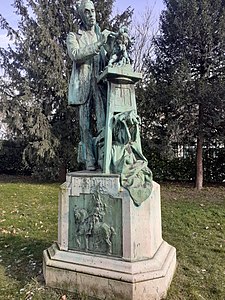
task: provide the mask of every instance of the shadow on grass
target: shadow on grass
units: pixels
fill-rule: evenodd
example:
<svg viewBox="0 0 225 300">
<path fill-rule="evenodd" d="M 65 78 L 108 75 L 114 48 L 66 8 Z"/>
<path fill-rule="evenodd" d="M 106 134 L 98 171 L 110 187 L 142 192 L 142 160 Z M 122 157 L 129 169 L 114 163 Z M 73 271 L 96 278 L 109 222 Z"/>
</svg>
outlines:
<svg viewBox="0 0 225 300">
<path fill-rule="evenodd" d="M 73 292 L 69 292 L 63 289 L 52 288 L 45 286 L 44 278 L 42 272 L 42 263 L 43 251 L 50 246 L 50 243 L 43 240 L 38 240 L 26 238 L 19 236 L 0 236 L 0 254 L 2 260 L 0 264 L 5 268 L 5 274 L 10 280 L 13 279 L 17 281 L 17 284 L 13 290 L 7 290 L 6 294 L 2 295 L 4 298 L 0 295 L 0 299 L 17 299 L 19 300 L 23 299 L 28 300 L 32 299 L 37 300 L 47 299 L 48 300 L 64 299 L 63 294 L 66 300 L 98 300 L 94 297 L 88 296 L 82 293 L 80 294 L 76 288 Z"/>
<path fill-rule="evenodd" d="M 16 235 L 2 235 L 0 238 L 0 246 L 1 264 L 5 269 L 5 275 L 11 278 L 15 279 L 23 285 L 33 278 L 38 276 L 42 274 L 42 261 L 43 251 L 51 245 L 43 240 L 39 240 L 28 238 L 23 237 Z"/>
</svg>

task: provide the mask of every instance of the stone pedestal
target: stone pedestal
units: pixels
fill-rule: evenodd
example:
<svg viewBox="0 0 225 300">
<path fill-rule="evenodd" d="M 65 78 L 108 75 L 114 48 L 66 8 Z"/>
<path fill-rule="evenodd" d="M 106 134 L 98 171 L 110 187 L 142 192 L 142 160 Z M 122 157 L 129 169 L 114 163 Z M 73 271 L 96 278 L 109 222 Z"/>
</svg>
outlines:
<svg viewBox="0 0 225 300">
<path fill-rule="evenodd" d="M 44 251 L 44 277 L 48 286 L 65 289 L 72 291 L 77 290 L 100 299 L 129 300 L 146 300 L 161 299 L 165 297 L 174 273 L 176 264 L 176 250 L 162 239 L 161 224 L 160 191 L 160 186 L 154 182 L 152 195 L 138 207 L 134 204 L 127 191 L 120 186 L 119 175 L 77 172 L 68 174 L 66 182 L 61 187 L 59 203 L 58 243 L 53 244 L 50 248 Z"/>
</svg>

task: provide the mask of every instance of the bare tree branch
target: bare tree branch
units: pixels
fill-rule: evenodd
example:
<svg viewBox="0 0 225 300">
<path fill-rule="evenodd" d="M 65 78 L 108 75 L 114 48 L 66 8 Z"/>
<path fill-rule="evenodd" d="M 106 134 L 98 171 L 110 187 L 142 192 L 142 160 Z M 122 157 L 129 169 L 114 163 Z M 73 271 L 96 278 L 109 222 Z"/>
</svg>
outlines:
<svg viewBox="0 0 225 300">
<path fill-rule="evenodd" d="M 156 33 L 157 29 L 156 24 L 157 20 L 153 13 L 153 10 L 155 3 L 151 8 L 148 3 L 147 3 L 143 14 L 139 14 L 139 16 L 133 19 L 133 21 L 131 27 L 131 35 L 134 37 L 135 41 L 132 51 L 132 57 L 134 70 L 139 71 L 143 71 L 145 63 L 145 58 L 149 57 L 153 51 L 153 38 Z"/>
</svg>

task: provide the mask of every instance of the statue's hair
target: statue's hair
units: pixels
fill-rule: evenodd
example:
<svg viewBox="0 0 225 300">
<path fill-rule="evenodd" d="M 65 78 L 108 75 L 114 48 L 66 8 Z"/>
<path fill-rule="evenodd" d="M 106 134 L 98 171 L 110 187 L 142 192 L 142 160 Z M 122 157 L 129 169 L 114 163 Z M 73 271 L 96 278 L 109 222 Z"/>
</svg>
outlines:
<svg viewBox="0 0 225 300">
<path fill-rule="evenodd" d="M 83 9 L 85 5 L 85 4 L 90 3 L 93 5 L 94 5 L 93 1 L 89 0 L 80 0 L 76 2 L 76 7 L 79 14 L 82 13 Z"/>
</svg>

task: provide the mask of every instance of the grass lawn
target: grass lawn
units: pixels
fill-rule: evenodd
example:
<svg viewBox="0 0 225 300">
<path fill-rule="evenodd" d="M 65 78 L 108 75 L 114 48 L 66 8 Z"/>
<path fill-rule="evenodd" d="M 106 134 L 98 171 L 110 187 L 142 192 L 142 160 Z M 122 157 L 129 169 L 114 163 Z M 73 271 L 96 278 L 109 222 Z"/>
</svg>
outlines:
<svg viewBox="0 0 225 300">
<path fill-rule="evenodd" d="M 177 249 L 177 258 L 178 264 L 176 274 L 170 288 L 167 300 L 177 300 L 193 299 L 200 300 L 225 300 L 225 186 L 215 186 L 207 187 L 198 193 L 190 185 L 161 184 L 162 204 L 163 238 Z M 6 177 L 0 176 L 0 299 L 52 300 L 61 299 L 63 295 L 67 295 L 66 299 L 85 299 L 87 297 L 69 294 L 64 291 L 57 291 L 45 287 L 42 274 L 42 252 L 57 239 L 57 218 L 58 192 L 59 184 L 43 184 L 35 183 L 26 178 Z"/>
</svg>

